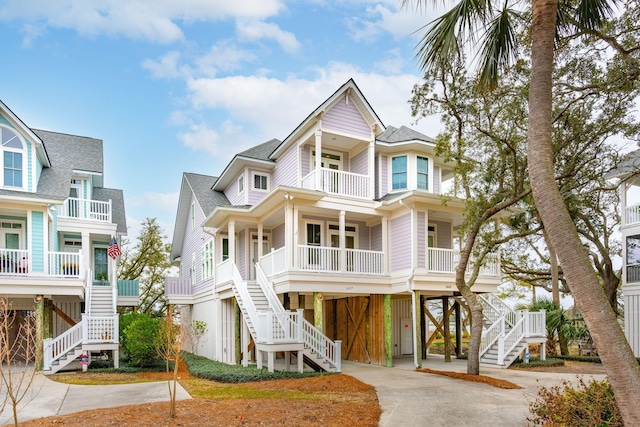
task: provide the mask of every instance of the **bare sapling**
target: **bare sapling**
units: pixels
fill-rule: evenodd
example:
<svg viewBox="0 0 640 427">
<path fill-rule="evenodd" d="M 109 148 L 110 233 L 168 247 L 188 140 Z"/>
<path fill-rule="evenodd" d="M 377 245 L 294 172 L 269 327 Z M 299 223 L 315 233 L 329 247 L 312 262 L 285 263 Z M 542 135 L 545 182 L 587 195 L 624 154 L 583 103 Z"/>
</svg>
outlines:
<svg viewBox="0 0 640 427">
<path fill-rule="evenodd" d="M 179 366 L 181 358 L 182 347 L 188 335 L 186 328 L 181 323 L 173 309 L 173 305 L 168 305 L 164 319 L 161 324 L 157 342 L 156 343 L 156 349 L 159 355 L 165 360 L 166 366 L 166 372 L 170 373 L 170 362 L 174 363 L 172 377 L 167 379 L 170 398 L 170 414 L 171 418 L 175 418 L 176 414 L 176 394 Z"/>
<path fill-rule="evenodd" d="M 33 383 L 37 367 L 42 356 L 40 349 L 37 347 L 35 317 L 34 311 L 18 320 L 20 312 L 12 310 L 10 304 L 6 298 L 0 298 L 0 358 L 2 366 L 0 370 L 0 393 L 4 394 L 4 400 L 0 407 L 0 414 L 7 405 L 11 404 L 13 415 L 14 425 L 18 427 L 18 416 L 17 412 L 18 406 L 27 394 Z"/>
</svg>

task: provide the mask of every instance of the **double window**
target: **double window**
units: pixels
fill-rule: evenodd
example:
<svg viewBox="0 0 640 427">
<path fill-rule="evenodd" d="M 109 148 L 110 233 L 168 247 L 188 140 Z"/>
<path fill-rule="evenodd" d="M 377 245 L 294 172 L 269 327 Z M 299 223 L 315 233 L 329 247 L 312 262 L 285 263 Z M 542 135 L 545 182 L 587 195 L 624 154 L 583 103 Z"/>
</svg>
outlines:
<svg viewBox="0 0 640 427">
<path fill-rule="evenodd" d="M 429 190 L 429 158 L 424 156 L 416 155 L 400 155 L 391 158 L 391 186 L 390 190 L 399 190 L 412 189 Z"/>
<path fill-rule="evenodd" d="M 0 127 L 0 142 L 2 147 L 3 163 L 3 185 L 9 187 L 14 187 L 23 188 L 23 155 L 24 147 L 21 139 L 13 130 L 4 127 Z"/>
<path fill-rule="evenodd" d="M 255 190 L 259 190 L 266 191 L 269 189 L 269 182 L 268 175 L 265 174 L 255 173 L 253 175 L 253 187 Z"/>
</svg>

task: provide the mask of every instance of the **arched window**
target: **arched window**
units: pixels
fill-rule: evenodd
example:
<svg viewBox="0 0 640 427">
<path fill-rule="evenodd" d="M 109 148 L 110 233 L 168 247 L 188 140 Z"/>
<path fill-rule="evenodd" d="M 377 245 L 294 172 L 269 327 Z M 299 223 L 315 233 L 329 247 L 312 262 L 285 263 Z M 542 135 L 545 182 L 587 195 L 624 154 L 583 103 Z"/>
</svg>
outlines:
<svg viewBox="0 0 640 427">
<path fill-rule="evenodd" d="M 15 187 L 23 187 L 23 153 L 24 147 L 21 139 L 16 132 L 8 128 L 0 127 L 0 140 L 2 148 L 3 164 L 3 182 L 4 186 Z"/>
</svg>

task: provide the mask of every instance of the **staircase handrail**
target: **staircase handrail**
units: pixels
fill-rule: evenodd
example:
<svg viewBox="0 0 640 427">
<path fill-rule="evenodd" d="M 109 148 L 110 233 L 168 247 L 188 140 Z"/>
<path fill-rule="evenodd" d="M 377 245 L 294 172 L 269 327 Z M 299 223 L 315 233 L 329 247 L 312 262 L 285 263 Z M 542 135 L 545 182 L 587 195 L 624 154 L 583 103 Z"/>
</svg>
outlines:
<svg viewBox="0 0 640 427">
<path fill-rule="evenodd" d="M 499 338 L 499 349 L 501 349 L 498 354 L 498 360 L 497 364 L 500 365 L 504 364 L 504 359 L 522 340 L 525 335 L 525 325 L 526 313 L 520 312 L 518 321 L 512 327 L 509 332 Z"/>
<path fill-rule="evenodd" d="M 337 372 L 341 372 L 341 342 L 332 340 L 325 335 L 312 324 L 305 320 L 301 314 L 298 318 L 302 323 L 302 335 L 305 345 L 313 351 L 326 362 L 335 367 Z M 270 307 L 274 312 L 279 313 L 286 312 L 263 271 L 258 263 L 256 263 L 256 279 L 266 297 Z"/>
<path fill-rule="evenodd" d="M 235 263 L 231 262 L 232 276 L 232 287 L 234 294 L 242 303 L 244 309 L 251 322 L 254 326 L 254 331 L 257 335 L 257 320 L 258 318 L 256 309 L 252 299 L 249 294 L 246 286 L 243 286 L 244 281 L 241 276 L 239 271 Z M 257 336 L 253 338 L 258 342 L 258 338 Z"/>
<path fill-rule="evenodd" d="M 324 361 L 335 367 L 336 372 L 341 372 L 341 341 L 339 340 L 334 341 L 329 338 L 320 331 L 312 324 L 305 319 L 301 318 L 303 326 L 302 331 L 304 343 Z"/>
<path fill-rule="evenodd" d="M 504 316 L 507 324 L 512 328 L 516 322 L 516 312 L 498 297 L 493 294 L 485 294 L 483 295 L 478 295 L 480 302 L 483 304 L 484 308 L 488 308 L 493 311 L 492 315 L 485 313 L 486 317 L 490 319 L 494 323 L 499 320 L 500 316 Z"/>
<path fill-rule="evenodd" d="M 479 357 L 482 357 L 498 340 L 501 335 L 504 334 L 504 316 L 501 316 L 498 320 L 491 325 L 483 334 L 481 341 L 479 352 Z"/>
<path fill-rule="evenodd" d="M 45 339 L 43 345 L 43 370 L 51 370 L 53 363 L 58 360 L 68 352 L 82 343 L 83 339 L 83 323 L 80 322 L 58 336 L 54 338 Z"/>
</svg>

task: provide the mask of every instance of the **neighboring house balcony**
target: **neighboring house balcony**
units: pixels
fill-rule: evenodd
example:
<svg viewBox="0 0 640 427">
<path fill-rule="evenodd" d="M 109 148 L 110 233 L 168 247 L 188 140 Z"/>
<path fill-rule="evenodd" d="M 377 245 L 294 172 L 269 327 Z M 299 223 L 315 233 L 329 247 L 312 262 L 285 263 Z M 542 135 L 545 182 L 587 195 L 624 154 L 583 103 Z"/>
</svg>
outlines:
<svg viewBox="0 0 640 427">
<path fill-rule="evenodd" d="M 112 223 L 112 201 L 110 200 L 106 202 L 88 199 L 72 198 L 68 198 L 64 203 L 61 211 L 59 215 L 60 218 L 71 218 L 108 223 Z"/>
<path fill-rule="evenodd" d="M 322 191 L 330 194 L 365 199 L 373 199 L 373 193 L 372 181 L 369 176 L 350 172 L 325 168 L 319 168 L 320 173 L 318 177 L 317 170 L 314 170 L 302 179 L 302 187 L 306 189 Z"/>
<path fill-rule="evenodd" d="M 197 293 L 192 284 L 191 278 L 187 277 L 165 277 L 165 296 L 167 303 L 174 304 L 193 304 L 193 295 Z"/>
<path fill-rule="evenodd" d="M 117 306 L 133 307 L 139 305 L 139 295 L 140 297 L 139 280 L 127 280 L 117 279 L 117 289 L 118 293 L 117 302 Z"/>
<path fill-rule="evenodd" d="M 46 252 L 44 267 L 40 261 L 38 265 L 34 266 L 32 261 L 30 261 L 28 250 L 10 249 L 0 249 L 0 276 L 44 276 L 66 278 L 84 278 L 84 273 L 83 262 L 81 254 L 77 252 Z"/>
</svg>

